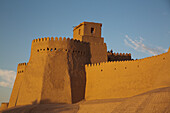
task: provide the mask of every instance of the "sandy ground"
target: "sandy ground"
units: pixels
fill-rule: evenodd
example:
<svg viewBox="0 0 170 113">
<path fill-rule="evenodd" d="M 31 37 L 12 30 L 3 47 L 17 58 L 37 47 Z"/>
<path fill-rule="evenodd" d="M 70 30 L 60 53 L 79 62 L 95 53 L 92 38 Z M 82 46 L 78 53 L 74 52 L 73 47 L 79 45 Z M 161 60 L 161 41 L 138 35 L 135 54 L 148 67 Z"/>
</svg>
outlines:
<svg viewBox="0 0 170 113">
<path fill-rule="evenodd" d="M 19 107 L 9 109 L 5 111 L 1 111 L 0 113 L 170 113 L 170 87 L 166 87 L 168 88 L 162 88 L 150 91 L 143 94 L 128 98 L 120 99 L 114 99 L 100 100 L 82 101 L 78 103 L 74 104 L 43 104 L 35 105 L 21 106 L 17 106 Z"/>
</svg>

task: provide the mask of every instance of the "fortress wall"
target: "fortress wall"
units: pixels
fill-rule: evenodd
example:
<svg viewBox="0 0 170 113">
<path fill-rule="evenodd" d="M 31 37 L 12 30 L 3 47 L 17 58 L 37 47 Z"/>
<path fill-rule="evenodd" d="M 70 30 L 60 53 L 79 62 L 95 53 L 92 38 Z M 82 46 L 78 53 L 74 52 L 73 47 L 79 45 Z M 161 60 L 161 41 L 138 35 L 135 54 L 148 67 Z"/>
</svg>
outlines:
<svg viewBox="0 0 170 113">
<path fill-rule="evenodd" d="M 87 48 L 90 44 L 86 43 L 70 39 L 72 40 L 67 40 L 61 45 L 66 44 L 68 48 L 63 49 L 62 47 L 60 51 L 53 51 L 48 54 L 45 71 L 45 74 L 43 82 L 42 96 L 41 103 L 70 103 L 81 100 L 84 96 L 85 84 L 85 69 L 84 65 L 90 62 L 90 58 L 88 58 L 89 50 Z M 55 40 L 54 42 L 50 41 L 49 44 L 52 48 L 55 47 Z M 87 58 L 88 60 L 88 62 L 87 63 Z"/>
<path fill-rule="evenodd" d="M 90 61 L 87 62 L 88 57 L 90 52 L 87 48 L 87 45 L 89 48 L 89 44 L 85 42 L 81 42 L 76 40 L 63 38 L 54 38 L 40 38 L 42 39 L 37 39 L 33 40 L 31 50 L 31 54 L 24 77 L 19 93 L 18 100 L 16 105 L 24 105 L 42 103 L 71 103 L 78 100 L 82 99 L 84 94 L 82 90 L 85 90 L 85 82 L 84 84 L 85 79 L 85 75 L 79 76 L 77 76 L 81 73 L 86 72 L 81 70 L 82 71 L 75 73 L 74 70 L 77 70 L 77 67 L 80 67 L 80 65 L 84 65 L 88 63 L 90 63 Z M 71 89 L 73 86 L 77 89 L 75 90 Z M 78 94 L 76 93 L 81 93 L 80 97 L 76 95 Z M 74 56 L 79 55 L 79 59 L 78 59 Z M 76 81 L 74 79 L 78 77 L 79 77 Z M 70 71 L 73 67 L 73 71 L 74 72 Z"/>
<path fill-rule="evenodd" d="M 90 47 L 91 57 L 91 63 L 93 63 L 106 62 L 107 60 L 107 47 L 105 43 L 103 44 L 90 43 Z"/>
<path fill-rule="evenodd" d="M 41 97 L 41 99 L 40 103 L 71 103 L 71 94 L 70 79 L 68 71 L 67 58 L 67 51 L 63 50 L 62 51 L 54 52 L 49 53 L 45 64 L 43 78 Z"/>
<path fill-rule="evenodd" d="M 9 102 L 9 104 L 8 108 L 16 106 L 16 104 L 17 102 L 20 89 L 20 88 L 22 84 L 23 79 L 25 75 L 25 72 L 27 64 L 25 63 L 21 63 L 19 64 L 18 65 L 17 70 L 17 74 L 13 88 Z"/>
<path fill-rule="evenodd" d="M 86 85 L 85 100 L 101 99 L 118 98 L 122 98 L 134 96 L 145 92 L 151 90 L 158 88 L 170 86 L 170 72 L 169 68 L 170 64 L 170 52 L 168 52 L 160 55 L 146 58 L 139 60 L 132 61 L 106 62 L 96 64 L 86 65 L 86 79 L 87 77 Z"/>
</svg>

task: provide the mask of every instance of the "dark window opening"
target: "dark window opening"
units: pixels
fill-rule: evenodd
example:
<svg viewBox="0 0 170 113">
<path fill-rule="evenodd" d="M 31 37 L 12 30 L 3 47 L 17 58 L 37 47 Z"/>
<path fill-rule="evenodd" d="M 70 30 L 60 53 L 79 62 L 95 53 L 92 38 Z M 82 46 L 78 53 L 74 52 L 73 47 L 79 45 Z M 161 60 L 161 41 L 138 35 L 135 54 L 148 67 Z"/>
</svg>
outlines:
<svg viewBox="0 0 170 113">
<path fill-rule="evenodd" d="M 57 48 L 53 49 L 56 50 L 56 49 Z"/>
<path fill-rule="evenodd" d="M 45 49 L 42 50 L 45 51 Z"/>
<path fill-rule="evenodd" d="M 165 58 L 162 59 L 165 60 Z"/>
<path fill-rule="evenodd" d="M 79 29 L 79 34 L 80 36 L 81 29 Z"/>
<path fill-rule="evenodd" d="M 124 68 L 127 69 L 127 67 Z"/>
<path fill-rule="evenodd" d="M 39 50 L 36 51 L 39 52 Z"/>
<path fill-rule="evenodd" d="M 94 28 L 91 28 L 91 34 L 95 33 L 94 32 Z"/>
<path fill-rule="evenodd" d="M 49 51 L 49 48 L 47 48 L 47 51 Z"/>
<path fill-rule="evenodd" d="M 50 51 L 54 50 L 52 49 L 52 47 Z"/>
<path fill-rule="evenodd" d="M 113 69 L 116 70 L 116 68 Z"/>
<path fill-rule="evenodd" d="M 103 71 L 102 68 L 101 71 Z"/>
</svg>

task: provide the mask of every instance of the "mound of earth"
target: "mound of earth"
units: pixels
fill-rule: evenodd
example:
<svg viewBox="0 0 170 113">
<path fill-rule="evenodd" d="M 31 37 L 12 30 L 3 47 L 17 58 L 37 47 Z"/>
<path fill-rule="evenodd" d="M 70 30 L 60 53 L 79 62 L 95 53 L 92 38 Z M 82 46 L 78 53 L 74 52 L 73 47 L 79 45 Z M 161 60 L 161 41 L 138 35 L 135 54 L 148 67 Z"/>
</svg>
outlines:
<svg viewBox="0 0 170 113">
<path fill-rule="evenodd" d="M 114 99 L 100 100 L 82 101 L 78 103 L 74 104 L 41 104 L 24 106 L 20 106 L 3 111 L 0 112 L 1 113 L 170 113 L 170 87 L 165 87 L 167 88 L 162 88 L 150 91 L 143 94 L 138 95 L 133 97 L 120 99 Z"/>
</svg>

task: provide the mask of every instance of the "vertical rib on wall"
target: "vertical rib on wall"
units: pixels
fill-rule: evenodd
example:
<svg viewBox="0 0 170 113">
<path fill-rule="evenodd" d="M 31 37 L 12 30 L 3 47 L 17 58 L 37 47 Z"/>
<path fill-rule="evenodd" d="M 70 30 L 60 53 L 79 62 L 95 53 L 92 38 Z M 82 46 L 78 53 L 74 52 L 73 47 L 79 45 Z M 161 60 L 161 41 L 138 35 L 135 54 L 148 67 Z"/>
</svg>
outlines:
<svg viewBox="0 0 170 113">
<path fill-rule="evenodd" d="M 85 96 L 86 100 L 100 99 L 117 98 L 122 98 L 129 97 L 143 93 L 150 90 L 162 87 L 166 87 L 170 86 L 170 71 L 168 67 L 170 67 L 170 52 L 160 55 L 143 59 L 140 60 L 130 61 L 110 62 L 102 63 L 96 65 L 94 64 L 90 65 L 86 65 L 86 75 L 87 79 L 86 88 L 86 92 Z"/>
</svg>

